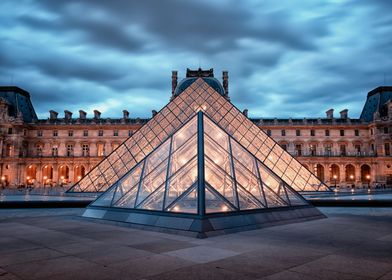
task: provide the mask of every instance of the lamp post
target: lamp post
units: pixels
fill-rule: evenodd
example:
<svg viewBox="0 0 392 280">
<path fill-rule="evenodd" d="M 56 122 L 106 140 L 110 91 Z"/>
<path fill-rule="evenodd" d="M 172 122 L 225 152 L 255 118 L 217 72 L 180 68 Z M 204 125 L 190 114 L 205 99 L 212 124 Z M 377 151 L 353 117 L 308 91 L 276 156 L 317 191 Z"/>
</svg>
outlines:
<svg viewBox="0 0 392 280">
<path fill-rule="evenodd" d="M 366 179 L 368 186 L 368 190 L 370 190 L 370 175 L 368 174 L 366 175 Z"/>
<path fill-rule="evenodd" d="M 334 187 L 336 190 L 337 179 L 337 175 L 335 174 L 333 175 L 334 183 Z"/>
</svg>

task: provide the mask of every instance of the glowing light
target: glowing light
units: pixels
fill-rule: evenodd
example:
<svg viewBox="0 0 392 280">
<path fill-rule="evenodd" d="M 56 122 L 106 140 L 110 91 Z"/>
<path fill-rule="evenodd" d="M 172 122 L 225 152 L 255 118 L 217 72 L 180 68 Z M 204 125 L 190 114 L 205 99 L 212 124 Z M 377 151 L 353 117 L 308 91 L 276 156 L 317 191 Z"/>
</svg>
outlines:
<svg viewBox="0 0 392 280">
<path fill-rule="evenodd" d="M 221 207 L 221 210 L 226 212 L 227 211 L 230 209 L 225 205 Z"/>
<path fill-rule="evenodd" d="M 352 175 L 350 175 L 350 179 L 354 179 L 354 176 Z"/>
<path fill-rule="evenodd" d="M 49 167 L 46 165 L 45 165 L 44 169 L 45 167 L 45 169 Z"/>
<path fill-rule="evenodd" d="M 47 176 L 44 176 L 43 179 L 46 180 L 47 180 Z"/>
<path fill-rule="evenodd" d="M 64 176 L 61 176 L 60 179 L 63 180 L 64 180 Z"/>
<path fill-rule="evenodd" d="M 3 181 L 5 181 L 6 177 L 5 179 L 5 176 L 2 176 L 1 179 Z"/>
<path fill-rule="evenodd" d="M 217 138 L 221 138 L 222 137 L 222 133 L 218 132 L 216 136 Z"/>
<path fill-rule="evenodd" d="M 26 179 L 29 180 L 30 180 L 30 176 L 27 176 Z"/>
<path fill-rule="evenodd" d="M 368 179 L 370 179 L 370 175 L 366 175 L 366 179 L 370 180 Z"/>
<path fill-rule="evenodd" d="M 78 178 L 79 181 L 81 178 L 80 174 L 77 178 Z"/>
<path fill-rule="evenodd" d="M 179 206 L 175 206 L 173 209 L 173 211 L 178 212 L 180 211 L 180 207 Z"/>
<path fill-rule="evenodd" d="M 33 167 L 30 165 L 29 168 L 30 169 Z"/>
<path fill-rule="evenodd" d="M 333 176 L 334 179 L 337 179 L 337 175 L 335 173 Z"/>
<path fill-rule="evenodd" d="M 207 106 L 203 104 L 202 107 L 203 110 L 205 111 L 207 108 Z"/>
</svg>

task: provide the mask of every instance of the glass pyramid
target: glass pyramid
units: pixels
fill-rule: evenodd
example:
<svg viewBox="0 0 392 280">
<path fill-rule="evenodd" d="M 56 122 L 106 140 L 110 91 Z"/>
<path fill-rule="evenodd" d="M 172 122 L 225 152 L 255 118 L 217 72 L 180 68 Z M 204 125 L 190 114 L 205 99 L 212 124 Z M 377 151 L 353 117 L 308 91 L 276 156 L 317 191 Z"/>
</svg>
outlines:
<svg viewBox="0 0 392 280">
<path fill-rule="evenodd" d="M 269 168 L 254 156 L 203 112 L 199 112 L 182 127 L 162 143 L 151 153 L 130 170 L 111 187 L 89 206 L 162 211 L 202 215 L 213 213 L 308 205 L 308 203 Z"/>
<path fill-rule="evenodd" d="M 224 97 L 208 85 L 203 79 L 199 78 L 169 103 L 155 116 L 102 161 L 75 185 L 68 190 L 68 192 L 104 192 L 137 165 L 141 165 L 143 159 L 164 142 L 171 138 L 170 136 L 198 112 L 201 111 L 222 128 L 234 139 L 251 153 L 257 160 L 265 165 L 296 191 L 330 191 L 328 187 L 287 152 L 280 147 L 273 139 L 268 136 Z M 239 163 L 244 164 L 239 159 Z"/>
</svg>

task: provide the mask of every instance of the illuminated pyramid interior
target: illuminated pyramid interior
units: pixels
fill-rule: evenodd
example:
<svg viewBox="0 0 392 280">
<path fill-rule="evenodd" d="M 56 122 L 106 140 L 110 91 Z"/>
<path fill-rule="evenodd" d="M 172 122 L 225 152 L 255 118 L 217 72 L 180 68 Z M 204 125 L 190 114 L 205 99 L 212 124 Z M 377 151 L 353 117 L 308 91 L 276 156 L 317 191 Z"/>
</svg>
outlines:
<svg viewBox="0 0 392 280">
<path fill-rule="evenodd" d="M 178 85 L 177 89 L 181 89 L 172 101 L 168 104 L 149 121 L 102 161 L 67 192 L 103 192 L 107 190 L 127 173 L 141 163 L 143 159 L 159 146 L 171 135 L 186 123 L 193 116 L 200 110 L 209 118 L 223 129 L 233 139 L 252 154 L 258 161 L 266 166 L 271 170 L 289 186 L 293 189 L 300 192 L 315 191 L 329 191 L 328 187 L 323 183 L 319 179 L 268 136 L 255 124 L 238 110 L 219 89 L 219 84 L 214 86 L 212 78 L 200 77 L 186 80 Z"/>
<path fill-rule="evenodd" d="M 272 224 L 312 219 L 324 217 L 317 209 L 310 205 L 278 175 L 249 151 L 238 141 L 204 112 L 200 110 L 183 125 L 163 141 L 150 153 L 130 169 L 95 201 L 89 205 L 83 216 L 164 229 L 170 231 L 179 231 L 201 237 L 227 232 L 256 228 Z"/>
</svg>

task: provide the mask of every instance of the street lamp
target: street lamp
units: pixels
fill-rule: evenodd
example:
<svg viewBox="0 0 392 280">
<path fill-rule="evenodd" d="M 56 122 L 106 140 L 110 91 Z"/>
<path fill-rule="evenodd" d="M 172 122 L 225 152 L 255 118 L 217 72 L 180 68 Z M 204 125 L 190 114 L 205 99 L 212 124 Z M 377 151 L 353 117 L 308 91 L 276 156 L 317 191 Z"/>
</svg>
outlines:
<svg viewBox="0 0 392 280">
<path fill-rule="evenodd" d="M 333 176 L 334 182 L 335 183 L 334 186 L 336 190 L 337 179 L 337 175 L 335 173 Z"/>
</svg>

